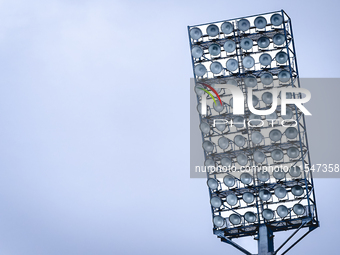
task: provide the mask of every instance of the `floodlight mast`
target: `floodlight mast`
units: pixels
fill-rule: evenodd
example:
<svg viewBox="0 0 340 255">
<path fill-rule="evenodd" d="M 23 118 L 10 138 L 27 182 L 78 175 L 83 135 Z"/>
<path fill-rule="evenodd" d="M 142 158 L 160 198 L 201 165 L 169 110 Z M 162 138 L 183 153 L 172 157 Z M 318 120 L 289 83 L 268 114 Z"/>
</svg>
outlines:
<svg viewBox="0 0 340 255">
<path fill-rule="evenodd" d="M 288 105 L 286 115 L 280 113 L 281 103 L 275 112 L 266 116 L 258 116 L 251 113 L 250 108 L 261 110 L 270 109 L 273 99 L 270 88 L 300 88 L 300 83 L 291 20 L 284 10 L 193 26 L 188 26 L 188 30 L 195 84 L 196 93 L 205 160 L 205 166 L 208 167 L 207 176 L 213 222 L 213 233 L 224 242 L 230 244 L 245 254 L 252 254 L 231 239 L 253 235 L 258 242 L 258 255 L 285 254 L 308 234 L 319 226 L 312 173 L 307 167 L 311 165 L 304 114 L 296 105 Z M 244 115 L 233 115 L 235 100 L 229 90 L 223 88 L 222 84 L 233 84 L 241 90 L 245 99 L 251 96 L 253 107 L 249 107 L 247 99 L 244 102 Z M 296 230 L 275 251 L 274 247 L 274 231 Z M 286 244 L 303 228 L 309 229 L 289 247 L 282 251 Z M 287 93 L 278 97 L 302 99 L 301 93 Z M 269 124 L 269 120 L 275 118 L 285 120 L 287 125 Z M 215 126 L 215 120 L 225 120 L 236 125 L 220 124 Z M 221 172 L 214 170 L 222 168 L 229 169 Z M 252 96 L 248 94 L 248 88 L 252 88 Z"/>
</svg>

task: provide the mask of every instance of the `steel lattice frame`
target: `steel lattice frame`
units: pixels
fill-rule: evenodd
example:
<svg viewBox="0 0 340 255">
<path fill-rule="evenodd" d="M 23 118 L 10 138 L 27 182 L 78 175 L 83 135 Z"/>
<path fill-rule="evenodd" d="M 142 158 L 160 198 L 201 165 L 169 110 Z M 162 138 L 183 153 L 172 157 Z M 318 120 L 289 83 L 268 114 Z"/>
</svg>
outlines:
<svg viewBox="0 0 340 255">
<path fill-rule="evenodd" d="M 295 106 L 288 106 L 294 114 L 292 118 L 297 121 L 298 136 L 293 140 L 286 137 L 284 132 L 286 128 L 277 124 L 272 127 L 262 115 L 263 127 L 253 127 L 246 124 L 245 128 L 239 128 L 228 126 L 222 132 L 212 125 L 214 119 L 225 119 L 229 121 L 234 118 L 230 101 L 232 94 L 228 91 L 221 88 L 219 95 L 223 102 L 224 108 L 221 113 L 214 110 L 212 97 L 207 97 L 207 116 L 200 115 L 200 123 L 205 122 L 211 126 L 210 133 L 202 133 L 202 141 L 211 141 L 214 145 L 214 150 L 210 152 L 204 151 L 205 160 L 211 159 L 215 161 L 215 166 L 221 166 L 221 158 L 226 157 L 230 158 L 237 171 L 230 173 L 207 173 L 207 177 L 218 180 L 218 189 L 209 189 L 210 198 L 217 196 L 222 200 L 222 206 L 218 208 L 211 207 L 213 217 L 220 215 L 226 220 L 225 226 L 219 227 L 214 226 L 213 232 L 224 241 L 234 238 L 258 234 L 260 224 L 265 224 L 272 232 L 309 227 L 310 231 L 319 226 L 317 214 L 312 173 L 308 171 L 303 171 L 299 177 L 292 177 L 287 173 L 283 179 L 279 180 L 271 176 L 269 180 L 265 182 L 259 180 L 256 170 L 252 170 L 253 181 L 250 185 L 243 184 L 240 180 L 240 166 L 236 158 L 241 152 L 247 156 L 249 166 L 260 165 L 254 161 L 253 154 L 256 150 L 260 150 L 267 156 L 262 165 L 300 166 L 302 170 L 306 170 L 311 164 L 307 138 L 306 125 L 303 113 Z M 265 92 L 274 87 L 281 88 L 290 86 L 295 87 L 300 87 L 291 18 L 282 10 L 277 12 L 260 14 L 269 21 L 264 29 L 258 29 L 252 25 L 248 31 L 241 31 L 237 25 L 239 20 L 247 18 L 252 24 L 257 15 L 188 27 L 190 46 L 191 51 L 195 45 L 201 47 L 205 53 L 199 58 L 192 57 L 192 62 L 195 81 L 195 85 L 203 83 L 210 85 L 227 83 L 231 79 L 236 80 L 239 87 L 247 99 L 247 90 L 243 79 L 250 75 L 254 75 L 257 79 L 258 85 L 253 88 L 253 94 L 259 98 Z M 211 37 L 205 33 L 207 26 L 213 24 L 219 27 L 226 21 L 232 23 L 234 27 L 233 33 L 227 35 L 220 31 L 216 37 Z M 262 215 L 262 211 L 267 208 L 271 209 L 275 212 L 275 208 L 280 205 L 285 205 L 290 209 L 287 217 L 281 218 L 276 213 L 272 220 L 265 220 Z M 273 85 L 268 87 L 262 84 L 260 77 L 264 73 L 271 73 L 274 79 Z M 209 66 L 213 61 L 221 63 L 224 68 L 222 72 L 217 75 L 209 71 Z M 270 65 L 264 66 L 259 63 L 259 56 L 265 52 L 271 55 L 273 60 Z M 226 40 L 233 40 L 236 44 L 236 50 L 229 54 L 222 49 Z M 223 182 L 223 177 L 228 174 L 234 175 L 237 183 L 229 189 Z M 226 69 L 226 61 L 232 58 L 238 61 L 238 71 L 231 72 Z M 255 60 L 255 65 L 249 69 L 243 68 L 242 61 L 245 56 L 252 56 Z M 270 40 L 269 47 L 262 49 L 256 44 L 258 37 L 267 36 Z M 282 15 L 283 23 L 279 26 L 273 26 L 270 22 L 270 17 L 276 13 Z M 274 129 L 281 130 L 282 136 L 278 142 L 270 141 L 269 132 Z M 278 46 L 273 44 L 273 36 L 278 33 L 282 33 L 285 37 L 285 44 Z M 208 49 L 212 43 L 221 45 L 221 53 L 217 56 L 210 55 Z M 240 47 L 240 41 L 246 37 L 253 41 L 253 47 L 249 50 L 245 50 Z M 256 131 L 260 131 L 263 135 L 263 141 L 259 144 L 254 144 L 251 139 L 251 134 Z M 285 153 L 282 160 L 276 161 L 271 158 L 271 152 L 275 149 L 280 149 Z M 250 224 L 242 217 L 247 210 L 256 213 L 256 221 Z M 260 189 L 268 189 L 271 194 L 271 199 L 263 202 L 258 196 Z M 274 189 L 279 186 L 284 187 L 287 191 L 287 195 L 282 199 L 275 197 Z M 282 51 L 288 55 L 288 61 L 280 65 L 275 59 L 276 54 Z M 241 135 L 247 139 L 244 147 L 238 147 L 232 140 L 237 135 Z M 195 27 L 203 32 L 202 38 L 195 40 L 190 37 L 190 30 Z M 277 75 L 283 70 L 288 70 L 291 79 L 287 82 L 279 81 Z M 293 146 L 299 148 L 299 157 L 292 159 L 287 154 L 287 149 Z M 294 196 L 290 191 L 295 184 L 304 187 L 304 193 L 300 196 Z M 250 192 L 256 196 L 253 203 L 247 204 L 242 199 L 242 195 L 246 192 Z M 218 145 L 218 139 L 223 136 L 229 139 L 229 148 L 223 150 Z M 195 75 L 195 67 L 198 63 L 205 65 L 207 72 L 202 76 Z M 231 224 L 228 218 L 232 213 L 240 215 L 242 219 L 241 223 L 236 225 Z M 226 201 L 226 197 L 231 193 L 237 195 L 238 201 L 235 206 L 230 206 Z M 305 207 L 305 214 L 297 215 L 293 212 L 292 206 L 298 203 Z M 249 120 L 251 114 L 245 101 L 245 112 L 244 119 Z M 260 98 L 258 109 L 268 109 L 269 105 L 264 103 Z M 199 113 L 202 98 L 198 93 L 197 100 Z M 276 111 L 278 120 L 282 120 L 280 113 L 280 104 Z M 299 98 L 302 94 L 293 94 L 293 98 Z"/>
</svg>

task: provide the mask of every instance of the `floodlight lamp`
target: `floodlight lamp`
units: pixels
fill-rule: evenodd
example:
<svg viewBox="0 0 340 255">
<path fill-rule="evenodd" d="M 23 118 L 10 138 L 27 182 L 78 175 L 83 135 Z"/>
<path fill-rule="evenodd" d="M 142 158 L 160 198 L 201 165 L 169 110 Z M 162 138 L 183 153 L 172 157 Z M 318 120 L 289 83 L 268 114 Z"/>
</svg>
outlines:
<svg viewBox="0 0 340 255">
<path fill-rule="evenodd" d="M 276 60 L 279 64 L 283 64 L 287 62 L 288 58 L 288 57 L 287 53 L 286 53 L 282 51 L 277 53 L 275 58 Z"/>
<path fill-rule="evenodd" d="M 257 41 L 257 43 L 259 48 L 267 48 L 269 46 L 270 42 L 269 38 L 265 36 L 260 37 Z"/>
<path fill-rule="evenodd" d="M 260 57 L 259 59 L 260 63 L 264 66 L 270 65 L 272 61 L 272 60 L 271 56 L 267 53 L 263 53 Z"/>
<path fill-rule="evenodd" d="M 195 27 L 196 28 L 192 28 L 190 31 L 190 35 L 192 39 L 197 40 L 200 38 L 201 38 L 202 34 L 202 32 L 199 28 Z"/>
<path fill-rule="evenodd" d="M 244 216 L 245 220 L 249 223 L 254 223 L 256 220 L 256 215 L 252 212 L 246 212 Z"/>
<path fill-rule="evenodd" d="M 263 85 L 271 85 L 273 81 L 273 77 L 272 74 L 271 74 L 267 72 L 268 73 L 263 73 L 260 77 L 261 81 Z"/>
<path fill-rule="evenodd" d="M 246 139 L 241 135 L 236 135 L 234 138 L 234 143 L 239 147 L 243 147 L 245 145 L 246 141 Z"/>
<path fill-rule="evenodd" d="M 208 26 L 206 31 L 209 36 L 214 37 L 218 35 L 219 33 L 219 29 L 216 25 L 212 24 Z"/>
<path fill-rule="evenodd" d="M 290 79 L 290 73 L 288 71 L 284 70 L 283 70 L 279 72 L 278 77 L 279 81 L 283 82 L 284 83 L 288 82 Z"/>
<path fill-rule="evenodd" d="M 292 177 L 299 177 L 301 174 L 301 170 L 299 166 L 294 166 L 289 169 L 289 173 L 291 176 Z"/>
<path fill-rule="evenodd" d="M 294 127 L 288 127 L 285 132 L 286 137 L 290 139 L 294 139 L 296 138 L 298 134 L 298 130 Z"/>
<path fill-rule="evenodd" d="M 214 146 L 212 142 L 208 141 L 204 141 L 203 144 L 203 149 L 207 152 L 212 152 L 214 148 Z"/>
<path fill-rule="evenodd" d="M 259 144 L 261 143 L 263 139 L 263 135 L 258 131 L 254 131 L 253 133 L 252 131 L 251 139 L 254 144 Z"/>
<path fill-rule="evenodd" d="M 248 173 L 242 173 L 240 177 L 241 182 L 244 184 L 249 185 L 252 181 L 253 180 L 252 176 Z"/>
<path fill-rule="evenodd" d="M 208 49 L 209 53 L 213 56 L 218 56 L 221 52 L 221 47 L 217 44 L 213 43 L 215 44 L 211 44 Z"/>
<path fill-rule="evenodd" d="M 221 106 L 221 103 L 219 101 L 215 101 L 217 102 L 213 104 L 213 107 L 217 113 L 218 111 L 219 113 L 223 111 L 224 107 L 223 103 Z"/>
<path fill-rule="evenodd" d="M 250 50 L 253 46 L 253 41 L 249 38 L 243 38 L 240 43 L 241 48 L 245 50 Z"/>
<path fill-rule="evenodd" d="M 236 47 L 236 45 L 234 41 L 230 40 L 226 40 L 226 42 L 224 44 L 224 48 L 226 52 L 231 53 L 231 52 L 235 51 Z"/>
<path fill-rule="evenodd" d="M 271 194 L 269 190 L 265 189 L 261 189 L 259 192 L 259 196 L 262 201 L 267 201 L 271 198 Z"/>
<path fill-rule="evenodd" d="M 210 131 L 210 125 L 208 123 L 204 122 L 203 121 L 200 125 L 200 129 L 204 134 L 208 134 Z"/>
<path fill-rule="evenodd" d="M 242 61 L 244 67 L 248 69 L 252 68 L 255 64 L 255 62 L 254 58 L 250 56 L 246 56 Z"/>
<path fill-rule="evenodd" d="M 270 220 L 274 218 L 274 212 L 270 209 L 264 209 L 262 213 L 263 218 L 267 220 Z"/>
<path fill-rule="evenodd" d="M 235 206 L 237 204 L 238 200 L 236 195 L 234 194 L 229 194 L 226 199 L 227 203 L 231 206 Z"/>
<path fill-rule="evenodd" d="M 234 177 L 230 175 L 226 175 L 223 179 L 224 184 L 228 187 L 229 187 L 229 188 L 234 186 L 235 184 L 235 179 Z"/>
<path fill-rule="evenodd" d="M 253 194 L 249 192 L 245 192 L 242 197 L 244 201 L 248 204 L 253 203 L 255 199 L 254 195 Z"/>
<path fill-rule="evenodd" d="M 298 157 L 300 153 L 299 154 L 299 149 L 296 147 L 291 147 L 287 149 L 287 155 L 291 158 L 296 158 Z"/>
<path fill-rule="evenodd" d="M 229 216 L 229 220 L 233 225 L 237 225 L 241 223 L 241 217 L 237 214 L 232 214 Z"/>
<path fill-rule="evenodd" d="M 277 26 L 279 26 L 283 23 L 283 19 L 282 15 L 278 14 L 273 14 L 275 15 L 272 15 L 270 20 L 271 20 L 272 25 Z"/>
<path fill-rule="evenodd" d="M 269 180 L 270 176 L 270 175 L 267 171 L 261 170 L 257 173 L 257 176 L 258 180 L 262 181 L 260 182 L 265 182 Z"/>
<path fill-rule="evenodd" d="M 285 188 L 281 186 L 279 186 L 275 188 L 274 193 L 278 199 L 283 199 L 287 194 L 287 192 Z"/>
<path fill-rule="evenodd" d="M 273 175 L 275 179 L 280 180 L 284 178 L 285 178 L 286 172 L 282 169 L 284 168 L 278 167 L 273 170 Z"/>
<path fill-rule="evenodd" d="M 285 218 L 288 214 L 288 208 L 286 206 L 282 205 L 281 205 L 277 207 L 276 211 L 278 215 L 282 218 Z"/>
<path fill-rule="evenodd" d="M 246 155 L 242 153 L 240 153 L 237 157 L 237 161 L 241 166 L 245 166 L 248 162 L 248 159 Z"/>
<path fill-rule="evenodd" d="M 194 46 L 192 49 L 192 55 L 194 58 L 198 58 L 202 57 L 204 53 L 202 48 L 198 46 Z"/>
<path fill-rule="evenodd" d="M 226 66 L 227 70 L 232 71 L 232 72 L 236 70 L 237 70 L 238 66 L 238 61 L 234 59 L 230 59 L 226 62 Z"/>
<path fill-rule="evenodd" d="M 199 64 L 195 66 L 194 71 L 195 69 L 195 74 L 198 76 L 203 76 L 207 71 L 206 67 L 202 64 Z"/>
<path fill-rule="evenodd" d="M 304 189 L 299 185 L 296 185 L 292 187 L 291 191 L 294 196 L 300 196 L 304 193 Z"/>
<path fill-rule="evenodd" d="M 249 75 L 244 78 L 244 82 L 247 87 L 255 87 L 257 84 L 257 80 L 255 76 L 253 75 Z"/>
<path fill-rule="evenodd" d="M 271 152 L 271 156 L 273 160 L 278 161 L 282 160 L 284 156 L 284 154 L 282 150 L 280 149 L 275 149 Z"/>
<path fill-rule="evenodd" d="M 222 64 L 218 62 L 212 62 L 210 66 L 210 68 L 211 72 L 215 74 L 219 74 L 223 69 Z"/>
<path fill-rule="evenodd" d="M 213 222 L 216 227 L 222 227 L 225 223 L 225 219 L 220 216 L 216 216 L 213 218 Z"/>
<path fill-rule="evenodd" d="M 254 23 L 255 27 L 258 27 L 256 28 L 261 29 L 265 28 L 267 24 L 267 20 L 263 17 L 261 16 L 257 16 L 259 17 L 255 18 Z"/>
<path fill-rule="evenodd" d="M 229 167 L 232 165 L 232 161 L 229 157 L 225 157 L 221 159 L 221 162 L 222 166 Z"/>
<path fill-rule="evenodd" d="M 218 182 L 217 180 L 213 178 L 210 178 L 207 180 L 207 184 L 210 189 L 214 190 L 218 188 Z"/>
<path fill-rule="evenodd" d="M 261 163 L 265 160 L 266 156 L 265 155 L 262 151 L 258 150 L 256 150 L 253 155 L 255 162 L 260 163 Z"/>
<path fill-rule="evenodd" d="M 266 104 L 271 104 L 273 101 L 273 97 L 272 93 L 271 93 L 267 91 L 268 92 L 264 92 L 262 95 L 262 101 Z"/>
<path fill-rule="evenodd" d="M 295 204 L 293 207 L 293 210 L 295 214 L 299 216 L 304 214 L 305 213 L 305 209 L 303 205 L 299 204 Z"/>
<path fill-rule="evenodd" d="M 270 131 L 269 136 L 270 139 L 275 142 L 280 140 L 282 136 L 282 135 L 281 131 L 277 129 L 274 129 Z"/>
<path fill-rule="evenodd" d="M 224 34 L 231 34 L 229 33 L 233 32 L 233 24 L 229 22 L 225 22 L 221 25 L 221 29 Z"/>
<path fill-rule="evenodd" d="M 246 19 L 242 19 L 238 21 L 238 26 L 239 30 L 244 31 L 248 30 L 250 27 L 250 22 Z"/>
<path fill-rule="evenodd" d="M 210 202 L 212 206 L 212 207 L 217 208 L 219 208 L 222 204 L 222 202 L 220 198 L 216 196 L 215 196 L 211 198 Z"/>
<path fill-rule="evenodd" d="M 229 140 L 225 137 L 223 136 L 219 138 L 218 143 L 219 147 L 224 150 L 228 148 L 229 144 Z"/>
<path fill-rule="evenodd" d="M 283 34 L 279 33 L 278 33 L 274 35 L 273 38 L 273 43 L 276 45 L 280 46 L 280 45 L 284 44 L 285 40 L 285 36 Z"/>
</svg>

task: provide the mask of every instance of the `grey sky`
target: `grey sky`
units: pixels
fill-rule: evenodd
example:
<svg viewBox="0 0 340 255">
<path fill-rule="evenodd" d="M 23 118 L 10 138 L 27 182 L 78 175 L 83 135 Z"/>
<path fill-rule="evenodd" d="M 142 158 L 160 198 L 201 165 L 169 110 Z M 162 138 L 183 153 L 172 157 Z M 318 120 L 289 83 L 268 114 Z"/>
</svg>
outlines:
<svg viewBox="0 0 340 255">
<path fill-rule="evenodd" d="M 0 2 L 0 62 L 1 68 L 0 83 L 0 203 L 0 253 L 5 255 L 116 254 L 191 254 L 224 253 L 240 254 L 235 249 L 219 242 L 213 234 L 207 188 L 203 179 L 189 179 L 189 83 L 192 71 L 186 26 L 283 9 L 292 17 L 300 75 L 304 77 L 339 77 L 337 44 L 339 4 L 332 1 L 263 1 L 170 1 L 33 1 L 12 0 Z M 294 254 L 337 254 L 337 245 L 339 222 L 330 220 L 340 209 L 335 203 L 338 194 L 331 194 L 330 187 L 339 185 L 340 180 L 323 180 L 317 179 L 316 188 L 321 226 L 294 249 Z M 317 155 L 318 163 L 340 163 L 338 157 L 331 158 L 327 143 L 318 144 L 319 130 L 314 127 L 309 134 L 312 159 Z M 338 103 L 313 95 L 310 106 L 317 108 L 318 103 L 334 108 L 332 116 L 337 116 Z M 329 137 L 333 145 L 339 142 L 339 134 Z M 338 130 L 333 127 L 322 126 L 328 134 Z M 318 123 L 311 117 L 306 122 Z"/>
</svg>

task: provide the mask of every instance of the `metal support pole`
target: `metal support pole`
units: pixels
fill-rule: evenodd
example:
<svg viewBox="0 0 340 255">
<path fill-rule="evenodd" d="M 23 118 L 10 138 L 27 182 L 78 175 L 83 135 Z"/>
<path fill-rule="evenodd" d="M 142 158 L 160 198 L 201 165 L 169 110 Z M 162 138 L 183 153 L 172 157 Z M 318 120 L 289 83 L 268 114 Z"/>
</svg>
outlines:
<svg viewBox="0 0 340 255">
<path fill-rule="evenodd" d="M 259 236 L 258 241 L 258 255 L 272 255 L 274 250 L 273 235 L 272 231 L 264 224 L 262 224 L 261 226 L 260 224 L 258 235 Z"/>
</svg>

